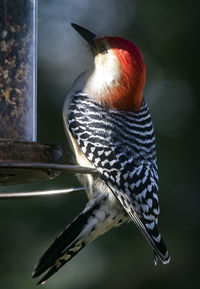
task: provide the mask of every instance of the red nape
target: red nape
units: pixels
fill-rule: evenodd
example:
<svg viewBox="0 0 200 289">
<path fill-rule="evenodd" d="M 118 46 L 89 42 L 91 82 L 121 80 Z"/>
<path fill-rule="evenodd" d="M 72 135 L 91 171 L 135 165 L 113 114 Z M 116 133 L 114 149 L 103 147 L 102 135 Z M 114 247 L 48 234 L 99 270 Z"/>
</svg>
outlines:
<svg viewBox="0 0 200 289">
<path fill-rule="evenodd" d="M 112 108 L 120 110 L 133 111 L 139 111 L 143 97 L 143 90 L 145 83 L 146 72 L 144 60 L 141 51 L 133 43 L 128 40 L 118 37 L 106 37 L 110 46 L 113 50 L 117 57 L 120 63 L 121 69 L 121 76 L 119 82 L 119 86 L 115 87 L 112 91 L 112 95 L 107 98 L 108 104 Z"/>
</svg>

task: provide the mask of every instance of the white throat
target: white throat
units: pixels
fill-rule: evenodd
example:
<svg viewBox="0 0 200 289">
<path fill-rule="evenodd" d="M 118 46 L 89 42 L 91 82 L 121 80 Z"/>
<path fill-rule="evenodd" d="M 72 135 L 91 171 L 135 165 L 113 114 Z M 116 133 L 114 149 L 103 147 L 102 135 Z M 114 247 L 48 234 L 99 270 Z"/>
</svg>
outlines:
<svg viewBox="0 0 200 289">
<path fill-rule="evenodd" d="M 94 68 L 90 73 L 85 83 L 83 90 L 85 92 L 91 97 L 97 100 L 99 99 L 110 91 L 113 86 L 117 86 L 120 75 L 120 65 L 118 60 L 114 53 L 110 50 L 109 51 L 106 55 L 98 54 L 95 58 L 94 64 Z"/>
</svg>

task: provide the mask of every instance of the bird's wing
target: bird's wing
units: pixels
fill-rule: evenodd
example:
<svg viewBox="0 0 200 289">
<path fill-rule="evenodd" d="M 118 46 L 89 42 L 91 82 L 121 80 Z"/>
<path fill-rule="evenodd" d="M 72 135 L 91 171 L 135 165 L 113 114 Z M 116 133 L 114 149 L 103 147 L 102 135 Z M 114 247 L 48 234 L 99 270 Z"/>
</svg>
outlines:
<svg viewBox="0 0 200 289">
<path fill-rule="evenodd" d="M 121 204 L 138 228 L 143 234 L 146 238 L 152 247 L 154 251 L 154 260 L 157 265 L 157 255 L 164 264 L 168 263 L 170 259 L 169 254 L 157 227 L 157 223 L 158 205 L 157 196 L 152 190 L 151 194 L 146 188 L 140 191 L 140 188 L 137 188 L 137 195 L 134 191 L 134 189 L 131 190 L 131 185 L 136 186 L 136 183 L 126 184 L 126 185 L 114 182 L 110 178 L 110 176 L 106 176 L 102 175 L 104 180 Z M 152 183 L 151 185 L 152 189 L 154 189 Z M 149 184 L 146 185 L 148 188 Z"/>
<path fill-rule="evenodd" d="M 150 168 L 148 164 L 143 164 L 136 166 L 134 161 L 134 157 L 128 159 L 128 161 L 122 161 L 122 155 L 120 155 L 121 161 L 120 161 L 118 156 L 113 149 L 110 152 L 108 165 L 111 166 L 106 168 L 103 162 L 94 162 L 103 180 L 104 180 L 123 207 L 139 229 L 145 236 L 155 252 L 154 256 L 155 264 L 157 263 L 157 256 L 161 259 L 164 264 L 169 263 L 169 254 L 157 227 L 159 211 L 158 197 L 157 195 L 158 187 L 156 179 L 154 175 L 153 168 Z M 106 154 L 106 149 L 102 154 L 102 160 L 104 159 L 103 155 Z M 98 148 L 96 148 L 98 156 Z"/>
</svg>

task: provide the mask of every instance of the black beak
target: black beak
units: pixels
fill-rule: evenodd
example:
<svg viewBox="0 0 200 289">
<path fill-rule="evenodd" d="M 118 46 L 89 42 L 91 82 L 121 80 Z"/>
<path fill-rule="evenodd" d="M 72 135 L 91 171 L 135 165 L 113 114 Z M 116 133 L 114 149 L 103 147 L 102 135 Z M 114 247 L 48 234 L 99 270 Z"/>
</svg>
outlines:
<svg viewBox="0 0 200 289">
<path fill-rule="evenodd" d="M 76 24 L 72 23 L 71 22 L 72 27 L 88 42 L 91 47 L 96 48 L 95 44 L 94 39 L 96 36 L 95 34 L 84 28 Z"/>
</svg>

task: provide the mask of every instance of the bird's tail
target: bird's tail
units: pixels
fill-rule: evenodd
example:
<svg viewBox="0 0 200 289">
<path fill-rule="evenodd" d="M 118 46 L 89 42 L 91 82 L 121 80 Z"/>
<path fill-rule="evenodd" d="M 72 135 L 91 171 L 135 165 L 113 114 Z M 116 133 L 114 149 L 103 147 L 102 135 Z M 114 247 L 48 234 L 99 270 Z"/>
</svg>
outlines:
<svg viewBox="0 0 200 289">
<path fill-rule="evenodd" d="M 84 210 L 64 231 L 57 237 L 53 243 L 47 250 L 40 259 L 34 270 L 33 275 L 32 273 L 33 278 L 37 277 L 43 273 L 47 270 L 47 272 L 37 284 L 44 284 L 48 278 L 49 278 L 55 273 L 66 263 L 78 253 L 88 243 L 95 239 L 99 235 L 95 235 L 95 230 L 98 220 L 95 216 L 96 211 L 98 211 L 100 206 L 100 200 L 98 199 L 90 201 Z"/>
</svg>

